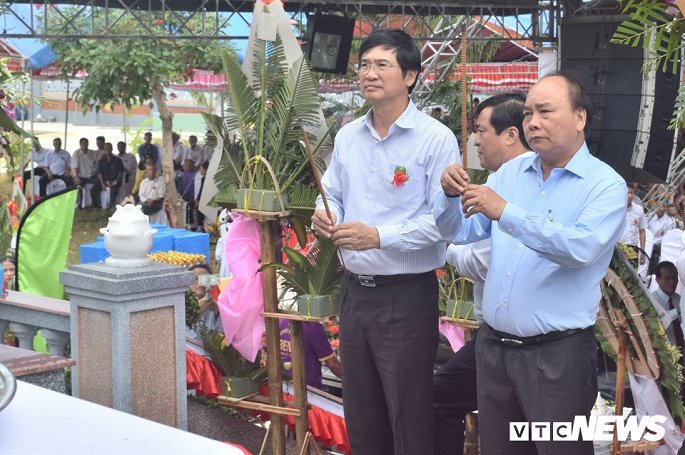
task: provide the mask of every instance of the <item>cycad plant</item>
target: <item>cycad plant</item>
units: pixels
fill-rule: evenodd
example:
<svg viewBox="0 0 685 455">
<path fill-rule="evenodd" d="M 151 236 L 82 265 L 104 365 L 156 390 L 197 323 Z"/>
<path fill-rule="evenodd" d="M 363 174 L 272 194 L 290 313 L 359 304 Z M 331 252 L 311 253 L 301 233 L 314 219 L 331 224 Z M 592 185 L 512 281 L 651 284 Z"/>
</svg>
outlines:
<svg viewBox="0 0 685 455">
<path fill-rule="evenodd" d="M 302 314 L 309 316 L 329 316 L 338 312 L 339 304 L 337 297 L 342 273 L 336 247 L 330 239 L 318 238 L 316 243 L 307 255 L 287 247 L 282 249 L 288 260 L 288 264 L 272 263 L 264 265 L 261 270 L 268 268 L 275 268 L 284 281 L 286 289 L 295 293 L 298 298 L 298 311 Z"/>
<path fill-rule="evenodd" d="M 223 68 L 228 85 L 226 105 L 223 118 L 205 114 L 206 123 L 211 131 L 222 138 L 224 143 L 222 158 L 215 179 L 220 192 L 228 187 L 273 190 L 280 189 L 281 194 L 288 194 L 297 182 L 308 184 L 309 175 L 306 171 L 308 163 L 302 135 L 307 134 L 316 154 L 326 138 L 327 134 L 315 133 L 326 129 L 319 114 L 319 103 L 315 84 L 305 59 L 301 56 L 289 67 L 280 40 L 268 41 L 256 39 L 254 48 L 254 58 L 249 77 L 245 74 L 232 54 L 226 52 L 223 57 Z M 275 176 L 275 183 L 268 168 L 269 164 Z M 319 158 L 317 162 L 321 166 L 323 161 Z"/>
<path fill-rule="evenodd" d="M 261 269 L 275 268 L 280 276 L 284 279 L 286 289 L 294 292 L 297 296 L 306 295 L 335 295 L 338 291 L 340 283 L 341 273 L 340 264 L 337 253 L 337 249 L 331 240 L 320 237 L 306 255 L 297 250 L 286 247 L 282 249 L 288 260 L 288 264 L 272 263 L 264 265 Z"/>
</svg>

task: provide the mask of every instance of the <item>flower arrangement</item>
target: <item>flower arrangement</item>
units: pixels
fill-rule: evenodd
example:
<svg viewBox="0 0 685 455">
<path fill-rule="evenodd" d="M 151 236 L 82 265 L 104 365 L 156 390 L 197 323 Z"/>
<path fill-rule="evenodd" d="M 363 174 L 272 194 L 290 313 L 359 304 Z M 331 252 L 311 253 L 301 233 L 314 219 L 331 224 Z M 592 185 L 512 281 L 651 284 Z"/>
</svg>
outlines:
<svg viewBox="0 0 685 455">
<path fill-rule="evenodd" d="M 149 258 L 156 262 L 158 262 L 187 267 L 189 266 L 206 262 L 205 256 L 201 254 L 194 254 L 176 251 L 170 250 L 172 251 L 159 252 L 148 255 Z"/>
<path fill-rule="evenodd" d="M 328 319 L 330 320 L 325 321 L 324 326 L 330 344 L 334 351 L 338 351 L 340 343 L 339 337 L 340 329 L 338 321 L 333 319 Z"/>
</svg>

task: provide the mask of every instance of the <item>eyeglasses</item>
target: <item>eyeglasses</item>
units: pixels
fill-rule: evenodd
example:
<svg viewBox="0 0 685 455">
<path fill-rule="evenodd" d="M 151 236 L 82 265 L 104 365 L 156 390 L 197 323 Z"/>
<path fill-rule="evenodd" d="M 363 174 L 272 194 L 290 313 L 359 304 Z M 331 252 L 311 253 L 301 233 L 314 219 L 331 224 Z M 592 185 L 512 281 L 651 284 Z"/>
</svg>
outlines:
<svg viewBox="0 0 685 455">
<path fill-rule="evenodd" d="M 387 62 L 381 61 L 382 62 L 374 63 L 364 62 L 357 64 L 356 68 L 359 73 L 364 74 L 368 73 L 374 66 L 377 73 L 382 73 L 386 72 L 395 67 L 396 66 Z"/>
</svg>

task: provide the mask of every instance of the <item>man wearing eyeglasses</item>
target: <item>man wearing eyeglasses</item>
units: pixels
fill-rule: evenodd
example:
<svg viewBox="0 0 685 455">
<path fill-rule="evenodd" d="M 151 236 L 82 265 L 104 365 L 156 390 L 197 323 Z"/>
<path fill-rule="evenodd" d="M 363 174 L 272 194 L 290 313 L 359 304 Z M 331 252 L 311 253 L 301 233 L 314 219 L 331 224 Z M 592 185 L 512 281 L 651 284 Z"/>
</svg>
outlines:
<svg viewBox="0 0 685 455">
<path fill-rule="evenodd" d="M 440 172 L 448 165 L 459 160 L 458 145 L 453 133 L 439 121 L 419 111 L 408 97 L 415 85 L 421 68 L 421 54 L 409 35 L 399 30 L 376 30 L 363 41 L 359 53 L 359 79 L 362 95 L 371 105 L 370 113 L 345 125 L 337 134 L 331 163 L 322 180 L 331 213 L 330 220 L 320 199 L 312 220 L 318 234 L 332 239 L 340 249 L 346 271 L 341 284 L 341 359 L 345 377 L 343 381 L 344 409 L 351 450 L 355 455 L 412 455 L 433 453 L 433 368 L 438 338 L 438 286 L 434 270 L 445 264 L 445 243 L 441 239 L 432 216 L 432 197 L 440 187 Z"/>
</svg>

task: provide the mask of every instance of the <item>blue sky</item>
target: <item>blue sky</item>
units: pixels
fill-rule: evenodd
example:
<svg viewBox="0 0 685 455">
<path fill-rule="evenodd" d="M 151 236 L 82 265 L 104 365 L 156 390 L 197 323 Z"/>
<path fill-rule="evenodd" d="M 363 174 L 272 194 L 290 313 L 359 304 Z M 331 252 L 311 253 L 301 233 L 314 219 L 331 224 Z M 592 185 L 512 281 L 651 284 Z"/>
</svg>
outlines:
<svg viewBox="0 0 685 455">
<path fill-rule="evenodd" d="M 25 55 L 29 57 L 46 45 L 39 40 L 31 38 L 12 38 L 8 40 Z M 12 14 L 7 14 L 2 17 L 0 24 L 6 33 L 11 34 L 19 34 L 28 32 L 26 26 L 17 18 Z M 249 36 L 249 27 L 245 22 L 235 15 L 229 26 L 224 29 L 225 33 L 231 36 Z M 23 5 L 13 4 L 11 8 L 16 14 L 21 16 L 29 24 L 32 5 Z M 234 47 L 241 53 L 243 53 L 247 43 L 246 39 L 242 40 L 233 40 Z M 251 21 L 251 14 L 244 14 L 245 20 Z"/>
</svg>

